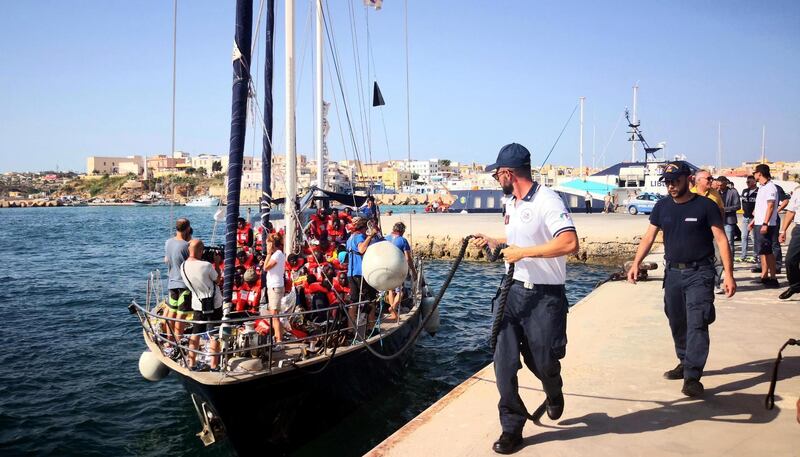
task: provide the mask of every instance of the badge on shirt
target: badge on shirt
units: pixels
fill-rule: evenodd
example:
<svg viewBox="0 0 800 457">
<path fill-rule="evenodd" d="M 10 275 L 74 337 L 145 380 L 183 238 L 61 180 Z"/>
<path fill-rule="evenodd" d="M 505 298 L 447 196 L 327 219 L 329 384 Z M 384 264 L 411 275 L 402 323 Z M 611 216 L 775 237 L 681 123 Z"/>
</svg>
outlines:
<svg viewBox="0 0 800 457">
<path fill-rule="evenodd" d="M 690 218 L 685 218 L 685 222 L 697 222 L 698 220 L 697 218 L 689 217 Z"/>
<path fill-rule="evenodd" d="M 531 208 L 524 208 L 520 213 L 520 217 L 522 222 L 527 223 L 531 222 L 533 218 L 533 212 Z"/>
</svg>

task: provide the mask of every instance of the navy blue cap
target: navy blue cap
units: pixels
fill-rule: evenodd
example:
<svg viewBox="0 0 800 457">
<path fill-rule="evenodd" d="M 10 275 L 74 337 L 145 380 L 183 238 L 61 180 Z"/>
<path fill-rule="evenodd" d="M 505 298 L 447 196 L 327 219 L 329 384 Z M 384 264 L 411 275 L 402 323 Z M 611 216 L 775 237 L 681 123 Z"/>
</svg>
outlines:
<svg viewBox="0 0 800 457">
<path fill-rule="evenodd" d="M 692 174 L 692 170 L 686 162 L 682 161 L 677 161 L 669 163 L 665 168 L 659 181 L 670 180 L 674 180 L 681 176 L 688 176 Z"/>
<path fill-rule="evenodd" d="M 531 165 L 531 156 L 529 151 L 523 146 L 517 143 L 512 143 L 502 147 L 498 154 L 496 162 L 486 167 L 484 171 L 491 171 L 501 167 L 514 168 L 519 168 Z"/>
</svg>

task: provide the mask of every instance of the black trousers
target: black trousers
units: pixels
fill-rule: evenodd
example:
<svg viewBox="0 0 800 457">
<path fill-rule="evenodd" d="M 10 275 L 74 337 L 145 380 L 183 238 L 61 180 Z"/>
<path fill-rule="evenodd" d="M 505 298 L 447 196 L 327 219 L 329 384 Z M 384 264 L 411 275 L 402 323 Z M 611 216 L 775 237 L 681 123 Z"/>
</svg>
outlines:
<svg viewBox="0 0 800 457">
<path fill-rule="evenodd" d="M 697 268 L 680 270 L 671 268 L 666 268 L 664 282 L 664 309 L 668 319 L 674 343 L 677 358 L 684 366 L 684 379 L 700 380 L 709 353 L 710 341 L 708 326 L 715 321 L 714 295 L 715 269 L 714 265 L 706 265 Z"/>
<path fill-rule="evenodd" d="M 800 225 L 795 225 L 792 231 L 791 238 L 784 261 L 784 264 L 786 268 L 787 279 L 789 283 L 789 287 L 796 291 L 800 292 Z"/>
<path fill-rule="evenodd" d="M 521 354 L 526 365 L 542 383 L 543 389 L 550 399 L 561 394 L 562 383 L 560 359 L 565 356 L 567 340 L 566 323 L 568 305 L 564 285 L 537 285 L 532 289 L 528 289 L 515 282 L 509 292 L 494 353 L 494 365 L 497 387 L 501 397 L 498 406 L 502 431 L 514 434 L 520 434 L 525 424 L 527 411 L 518 391 L 518 371 L 522 366 L 519 359 Z M 497 304 L 495 299 L 494 312 L 497 313 Z"/>
</svg>

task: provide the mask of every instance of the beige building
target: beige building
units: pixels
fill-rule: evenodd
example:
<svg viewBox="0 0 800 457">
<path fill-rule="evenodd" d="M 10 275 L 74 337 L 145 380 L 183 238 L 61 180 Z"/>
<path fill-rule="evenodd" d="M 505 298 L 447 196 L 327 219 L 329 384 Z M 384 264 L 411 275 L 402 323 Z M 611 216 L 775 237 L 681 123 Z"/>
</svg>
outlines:
<svg viewBox="0 0 800 457">
<path fill-rule="evenodd" d="M 141 175 L 143 171 L 143 157 L 136 155 L 134 156 L 121 157 L 101 156 L 89 156 L 87 159 L 87 175 L 98 174 L 102 175 L 105 174 L 113 175 L 126 174 L 130 172 Z"/>
</svg>

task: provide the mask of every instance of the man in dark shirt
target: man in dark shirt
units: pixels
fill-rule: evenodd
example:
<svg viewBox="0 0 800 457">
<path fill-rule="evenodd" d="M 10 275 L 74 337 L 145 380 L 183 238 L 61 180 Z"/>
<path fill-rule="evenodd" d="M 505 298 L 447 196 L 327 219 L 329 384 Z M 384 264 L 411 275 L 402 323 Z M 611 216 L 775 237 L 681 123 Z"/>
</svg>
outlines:
<svg viewBox="0 0 800 457">
<path fill-rule="evenodd" d="M 750 241 L 751 233 L 749 225 L 753 218 L 753 212 L 755 205 L 757 194 L 757 189 L 755 177 L 751 175 L 746 179 L 747 188 L 743 190 L 740 197 L 743 214 L 741 233 L 741 254 L 738 260 L 743 262 L 748 260 L 748 246 Z M 755 256 L 754 252 L 753 261 Z"/>
<path fill-rule="evenodd" d="M 649 252 L 659 230 L 663 230 L 666 265 L 664 283 L 665 312 L 668 318 L 679 363 L 677 367 L 664 373 L 666 379 L 684 379 L 682 393 L 691 397 L 702 395 L 704 389 L 700 380 L 708 355 L 710 341 L 708 327 L 715 319 L 714 298 L 715 264 L 713 240 L 717 243 L 724 266 L 723 289 L 729 298 L 735 293 L 736 285 L 732 272 L 732 257 L 719 209 L 713 201 L 689 192 L 690 167 L 684 161 L 670 163 L 665 169 L 662 178 L 671 197 L 659 200 L 654 207 L 650 216 L 650 225 L 638 248 L 636 256 L 628 273 L 628 280 L 633 283 L 637 281 L 640 264 Z"/>
</svg>

